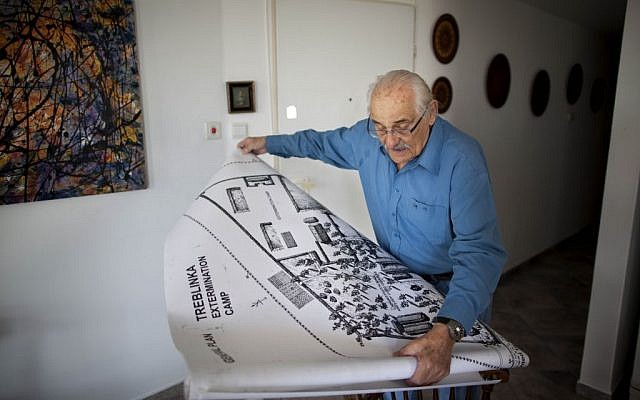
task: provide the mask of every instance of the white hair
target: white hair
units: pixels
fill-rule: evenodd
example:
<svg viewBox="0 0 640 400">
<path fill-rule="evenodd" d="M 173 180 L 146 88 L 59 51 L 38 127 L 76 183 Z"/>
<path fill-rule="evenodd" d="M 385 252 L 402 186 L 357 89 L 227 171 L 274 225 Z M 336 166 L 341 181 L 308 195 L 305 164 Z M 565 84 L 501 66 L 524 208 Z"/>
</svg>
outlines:
<svg viewBox="0 0 640 400">
<path fill-rule="evenodd" d="M 368 97 L 368 109 L 370 113 L 371 100 L 382 91 L 396 89 L 400 87 L 408 86 L 413 90 L 415 102 L 415 111 L 417 115 L 422 114 L 427 108 L 433 97 L 431 92 L 425 81 L 417 74 L 413 72 L 405 70 L 393 70 L 385 74 L 378 76 L 376 80 L 370 86 Z"/>
</svg>

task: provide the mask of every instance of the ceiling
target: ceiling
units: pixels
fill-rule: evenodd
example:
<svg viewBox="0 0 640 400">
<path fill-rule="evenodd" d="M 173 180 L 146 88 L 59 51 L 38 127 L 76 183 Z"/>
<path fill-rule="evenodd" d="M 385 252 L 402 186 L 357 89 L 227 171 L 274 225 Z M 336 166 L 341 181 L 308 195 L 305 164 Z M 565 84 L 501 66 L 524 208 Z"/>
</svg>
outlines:
<svg viewBox="0 0 640 400">
<path fill-rule="evenodd" d="M 607 1 L 597 0 L 519 0 L 535 7 L 588 28 L 597 30 L 610 35 L 621 35 L 624 23 L 627 0 L 611 0 Z"/>
</svg>

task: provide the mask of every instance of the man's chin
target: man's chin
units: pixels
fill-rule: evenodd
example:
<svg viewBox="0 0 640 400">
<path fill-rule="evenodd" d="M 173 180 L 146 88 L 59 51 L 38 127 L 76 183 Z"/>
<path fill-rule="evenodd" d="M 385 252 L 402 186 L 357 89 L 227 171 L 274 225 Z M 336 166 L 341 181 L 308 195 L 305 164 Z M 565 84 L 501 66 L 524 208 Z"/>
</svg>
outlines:
<svg viewBox="0 0 640 400">
<path fill-rule="evenodd" d="M 388 153 L 392 161 L 395 163 L 407 162 L 408 161 L 412 158 L 410 150 L 406 149 L 408 150 L 397 151 L 393 150 L 388 150 Z"/>
</svg>

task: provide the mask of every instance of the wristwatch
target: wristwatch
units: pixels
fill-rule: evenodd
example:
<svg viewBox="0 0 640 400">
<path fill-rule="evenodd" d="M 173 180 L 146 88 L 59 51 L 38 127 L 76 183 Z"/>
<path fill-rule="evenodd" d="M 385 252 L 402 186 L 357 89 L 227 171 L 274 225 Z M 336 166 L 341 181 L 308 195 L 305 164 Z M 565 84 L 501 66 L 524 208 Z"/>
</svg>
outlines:
<svg viewBox="0 0 640 400">
<path fill-rule="evenodd" d="M 449 335 L 455 342 L 459 342 L 466 334 L 464 327 L 458 321 L 445 317 L 438 316 L 433 319 L 433 323 L 441 323 L 445 325 L 448 329 Z"/>
</svg>

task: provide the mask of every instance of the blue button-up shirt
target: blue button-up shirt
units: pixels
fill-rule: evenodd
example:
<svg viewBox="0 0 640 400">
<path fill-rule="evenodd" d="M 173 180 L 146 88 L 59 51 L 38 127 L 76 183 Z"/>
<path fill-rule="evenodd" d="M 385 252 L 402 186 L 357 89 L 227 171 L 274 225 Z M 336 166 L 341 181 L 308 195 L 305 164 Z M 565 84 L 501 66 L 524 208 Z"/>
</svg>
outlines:
<svg viewBox="0 0 640 400">
<path fill-rule="evenodd" d="M 367 133 L 367 120 L 360 121 L 351 127 L 322 132 L 307 130 L 290 135 L 267 136 L 267 149 L 269 153 L 284 157 L 308 157 L 342 168 L 358 170 L 375 235 L 380 246 L 395 256 L 413 271 L 422 275 L 454 272 L 440 315 L 455 319 L 469 331 L 475 320 L 489 305 L 506 257 L 499 235 L 493 198 L 487 166 L 479 143 L 438 116 L 432 128 L 427 144 L 420 155 L 399 171 L 394 163 L 387 155 L 381 142 Z"/>
</svg>

